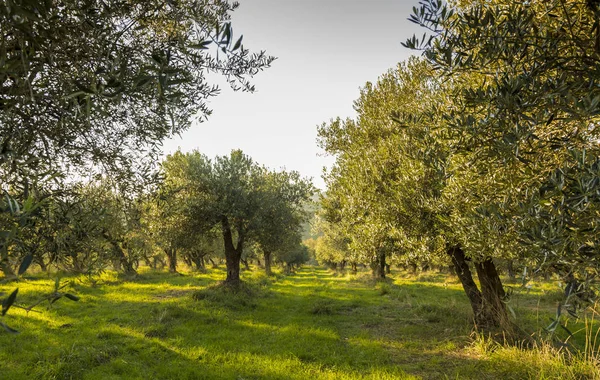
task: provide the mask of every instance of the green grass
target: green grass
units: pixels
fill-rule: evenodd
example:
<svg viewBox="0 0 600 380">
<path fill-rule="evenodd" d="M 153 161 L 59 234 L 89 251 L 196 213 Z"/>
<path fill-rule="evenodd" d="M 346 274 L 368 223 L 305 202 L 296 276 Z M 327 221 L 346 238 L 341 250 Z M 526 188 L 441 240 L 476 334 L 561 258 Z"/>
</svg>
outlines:
<svg viewBox="0 0 600 380">
<path fill-rule="evenodd" d="M 226 276 L 222 270 L 212 270 L 206 274 L 187 273 L 183 276 L 145 271 L 134 281 L 121 280 L 115 273 L 104 274 L 93 287 L 84 278 L 68 277 L 69 291 L 82 297 L 79 303 L 61 299 L 49 311 L 42 307 L 28 314 L 16 308 L 10 310 L 4 322 L 22 332 L 18 335 L 0 334 L 0 379 L 401 379 L 531 379 L 593 378 L 600 375 L 591 358 L 558 353 L 556 349 L 542 344 L 533 349 L 521 349 L 496 343 L 472 333 L 468 303 L 457 280 L 441 275 L 432 274 L 410 278 L 401 273 L 393 273 L 393 279 L 377 284 L 365 274 L 357 276 L 334 275 L 323 268 L 306 267 L 295 275 L 267 279 L 258 271 L 244 272 L 245 287 L 235 295 L 216 285 Z M 521 326 L 533 332 L 542 329 L 553 313 L 557 299 L 552 284 L 536 284 L 530 291 L 516 294 L 511 302 Z M 28 305 L 41 294 L 52 290 L 53 281 L 37 274 L 16 284 L 3 285 L 0 290 L 7 292 L 18 285 L 20 289 L 18 303 Z M 582 329 L 573 340 L 574 345 L 585 346 L 585 334 Z M 578 330 L 584 323 L 569 326 Z"/>
</svg>

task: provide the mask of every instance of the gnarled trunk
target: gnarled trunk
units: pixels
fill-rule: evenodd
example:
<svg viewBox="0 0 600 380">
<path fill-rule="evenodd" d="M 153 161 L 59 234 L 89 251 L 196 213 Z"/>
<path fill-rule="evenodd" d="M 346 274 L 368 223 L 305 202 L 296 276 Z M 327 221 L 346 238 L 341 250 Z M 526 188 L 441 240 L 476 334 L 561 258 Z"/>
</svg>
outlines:
<svg viewBox="0 0 600 380">
<path fill-rule="evenodd" d="M 379 255 L 378 260 L 379 267 L 378 274 L 380 279 L 385 279 L 386 277 L 386 257 L 385 253 L 381 252 Z"/>
<path fill-rule="evenodd" d="M 110 242 L 116 255 L 116 259 L 120 267 L 126 275 L 137 275 L 137 272 L 133 266 L 133 265 L 128 259 L 118 242 L 112 240 Z"/>
<path fill-rule="evenodd" d="M 196 270 L 199 271 L 203 271 L 205 268 L 204 256 L 202 255 L 196 255 L 191 258 Z"/>
<path fill-rule="evenodd" d="M 375 259 L 371 264 L 372 273 L 374 278 L 381 279 L 385 279 L 386 277 L 386 258 L 385 253 L 381 252 L 380 252 L 376 255 Z"/>
<path fill-rule="evenodd" d="M 37 256 L 34 258 L 34 262 L 39 265 L 40 268 L 42 272 L 47 272 L 48 268 L 48 264 L 44 261 L 43 257 L 39 256 Z"/>
<path fill-rule="evenodd" d="M 508 326 L 508 317 L 503 300 L 505 293 L 501 281 L 494 263 L 491 259 L 487 259 L 475 264 L 476 269 L 481 288 L 481 292 L 483 299 L 483 314 L 485 317 L 485 324 L 496 326 Z"/>
<path fill-rule="evenodd" d="M 245 270 L 251 271 L 249 270 L 251 270 L 249 266 L 248 261 L 243 259 L 240 259 L 241 263 L 245 264 L 244 265 Z"/>
<path fill-rule="evenodd" d="M 237 248 L 234 245 L 232 232 L 227 218 L 223 216 L 221 223 L 224 242 L 226 263 L 227 276 L 224 283 L 233 287 L 239 287 L 241 281 L 240 278 L 240 266 L 241 254 L 243 250 L 243 236 L 238 236 Z M 238 231 L 239 234 L 242 231 Z"/>
<path fill-rule="evenodd" d="M 418 273 L 417 272 L 417 264 L 413 262 L 410 262 L 408 265 L 409 269 L 409 273 L 414 274 Z"/>
<path fill-rule="evenodd" d="M 481 292 L 473 280 L 472 275 L 463 251 L 459 246 L 449 247 L 448 252 L 454 265 L 457 276 L 458 276 L 469 299 L 474 313 L 474 319 L 477 326 L 482 328 L 491 327 L 496 327 L 509 328 L 510 325 L 505 306 L 502 300 L 505 295 L 502 284 L 494 263 L 491 258 L 475 263 L 475 267 L 480 284 Z"/>
<path fill-rule="evenodd" d="M 111 245 L 113 249 L 114 255 L 114 259 L 113 263 L 117 270 L 122 270 L 127 275 L 137 275 L 137 272 L 128 258 L 120 244 L 118 240 L 114 238 L 106 231 L 104 231 L 103 236 Z"/>
<path fill-rule="evenodd" d="M 172 248 L 167 248 L 169 249 L 165 249 L 165 252 L 167 257 L 169 269 L 170 274 L 171 273 L 177 273 L 177 253 L 176 249 Z"/>
<path fill-rule="evenodd" d="M 474 314 L 475 324 L 480 325 L 483 321 L 481 320 L 482 308 L 482 295 L 474 281 L 463 251 L 460 246 L 452 246 L 447 249 L 447 254 L 450 256 L 455 269 L 455 272 L 458 277 L 469 300 Z"/>
<path fill-rule="evenodd" d="M 267 276 L 271 276 L 272 274 L 271 257 L 271 253 L 269 252 L 265 252 L 263 253 L 264 263 L 265 273 Z"/>
<path fill-rule="evenodd" d="M 229 251 L 225 250 L 226 260 L 226 265 L 227 275 L 225 281 L 226 284 L 236 287 L 240 285 L 241 280 L 240 279 L 240 255 L 238 255 L 236 251 Z"/>
</svg>

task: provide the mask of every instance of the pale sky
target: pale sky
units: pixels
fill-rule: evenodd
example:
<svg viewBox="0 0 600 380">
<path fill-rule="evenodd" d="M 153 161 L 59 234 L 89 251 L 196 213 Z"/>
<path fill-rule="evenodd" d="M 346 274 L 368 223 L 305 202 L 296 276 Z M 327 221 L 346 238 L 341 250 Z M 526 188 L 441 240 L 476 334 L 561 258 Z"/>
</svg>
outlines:
<svg viewBox="0 0 600 380">
<path fill-rule="evenodd" d="M 243 35 L 244 46 L 254 51 L 265 50 L 271 55 L 278 57 L 271 67 L 253 78 L 257 91 L 253 93 L 234 92 L 221 82 L 222 93 L 208 103 L 213 112 L 208 121 L 194 125 L 180 137 L 167 140 L 164 144 L 164 153 L 173 153 L 179 146 L 184 152 L 196 149 L 210 157 L 229 154 L 232 149 L 241 149 L 258 163 L 273 169 L 297 170 L 305 177 L 312 177 L 315 185 L 324 190 L 325 184 L 321 177 L 323 167 L 329 167 L 334 159 L 324 156 L 316 144 L 317 126 L 338 116 L 343 118 L 354 116 L 353 101 L 358 97 L 360 88 L 368 81 L 374 82 L 382 74 L 414 53 L 400 45 L 414 33 L 422 33 L 417 26 L 406 20 L 419 0 L 240 0 L 240 7 L 232 14 L 232 25 L 235 36 Z"/>
</svg>

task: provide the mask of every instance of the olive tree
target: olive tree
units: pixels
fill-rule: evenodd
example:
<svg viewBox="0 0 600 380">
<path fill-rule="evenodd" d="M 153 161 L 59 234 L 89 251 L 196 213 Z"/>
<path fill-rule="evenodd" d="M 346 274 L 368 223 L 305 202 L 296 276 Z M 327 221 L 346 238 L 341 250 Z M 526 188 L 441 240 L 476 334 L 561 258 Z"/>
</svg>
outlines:
<svg viewBox="0 0 600 380">
<path fill-rule="evenodd" d="M 453 93 L 455 107 L 437 110 L 448 123 L 448 130 L 456 141 L 455 149 L 466 157 L 477 181 L 485 180 L 496 195 L 470 202 L 468 218 L 480 221 L 479 226 L 487 227 L 496 224 L 521 244 L 519 249 L 541 269 L 547 268 L 559 274 L 572 284 L 580 282 L 591 284 L 591 278 L 598 276 L 597 249 L 597 225 L 598 193 L 597 161 L 600 154 L 598 147 L 598 116 L 600 112 L 600 90 L 596 84 L 600 78 L 597 68 L 600 61 L 600 9 L 597 1 L 573 2 L 559 0 L 524 2 L 494 1 L 463 1 L 449 4 L 432 0 L 423 2 L 411 19 L 432 32 L 422 39 L 413 37 L 405 45 L 424 50 L 424 55 L 440 75 L 460 85 L 460 90 Z"/>
<path fill-rule="evenodd" d="M 261 243 L 260 239 L 266 235 L 265 231 L 272 232 L 289 229 L 299 229 L 298 219 L 294 218 L 287 218 L 287 212 L 297 214 L 312 192 L 312 185 L 295 173 L 274 173 L 259 165 L 239 150 L 233 150 L 229 156 L 218 156 L 213 161 L 197 151 L 186 153 L 178 152 L 168 157 L 163 165 L 165 169 L 166 181 L 179 184 L 186 204 L 184 213 L 190 218 L 192 229 L 185 233 L 200 233 L 211 230 L 215 225 L 221 229 L 227 270 L 225 284 L 237 287 L 240 283 L 240 262 L 245 247 L 252 243 Z M 286 207 L 279 208 L 277 202 L 284 202 Z M 284 218 L 277 214 L 282 208 Z M 179 165 L 171 165 L 177 161 Z"/>
</svg>

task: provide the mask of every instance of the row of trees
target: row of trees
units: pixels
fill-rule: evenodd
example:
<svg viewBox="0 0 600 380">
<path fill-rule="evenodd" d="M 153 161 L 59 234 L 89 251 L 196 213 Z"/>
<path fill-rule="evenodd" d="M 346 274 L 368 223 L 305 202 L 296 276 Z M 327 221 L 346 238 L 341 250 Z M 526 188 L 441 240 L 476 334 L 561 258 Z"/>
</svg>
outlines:
<svg viewBox="0 0 600 380">
<path fill-rule="evenodd" d="M 77 208 L 80 201 L 74 199 L 78 187 L 69 185 L 75 178 L 94 178 L 94 174 L 109 177 L 119 193 L 131 197 L 148 191 L 148 186 L 156 184 L 156 167 L 161 141 L 188 128 L 195 114 L 201 122 L 211 113 L 205 102 L 219 90 L 206 81 L 207 72 L 224 75 L 235 89 L 254 91 L 248 79 L 271 64 L 274 59 L 263 52 L 253 54 L 243 46 L 241 37 L 236 39 L 229 21 L 231 12 L 239 5 L 222 0 L 207 2 L 191 0 L 173 2 L 151 1 L 118 1 L 114 2 L 61 0 L 47 2 L 31 1 L 0 3 L 0 187 L 3 197 L 0 207 L 0 262 L 4 267 L 10 251 L 16 245 L 26 248 L 21 235 L 36 219 L 45 200 L 55 198 L 54 203 L 67 203 L 53 208 Z"/>
<path fill-rule="evenodd" d="M 204 269 L 207 261 L 225 258 L 228 272 L 226 281 L 237 286 L 239 282 L 240 260 L 264 260 L 266 274 L 271 275 L 271 262 L 275 258 L 289 269 L 308 260 L 306 248 L 301 245 L 302 229 L 307 220 L 306 206 L 313 192 L 312 184 L 294 172 L 274 172 L 258 165 L 240 151 L 235 151 L 230 155 L 211 160 L 197 152 L 184 154 L 180 152 L 168 156 L 162 165 L 163 178 L 153 192 L 130 194 L 121 190 L 106 177 L 90 183 L 73 185 L 59 194 L 55 191 L 50 196 L 35 188 L 23 207 L 32 209 L 22 223 L 14 226 L 19 232 L 13 244 L 6 247 L 1 269 L 6 277 L 13 277 L 19 264 L 28 258 L 45 270 L 52 265 L 78 273 L 94 274 L 110 265 L 129 275 L 134 275 L 141 260 L 151 267 L 167 264 L 171 272 L 177 272 L 178 257 L 197 269 Z M 6 219 L 2 222 L 8 225 L 12 220 Z"/>
<path fill-rule="evenodd" d="M 171 228 L 165 230 L 166 234 L 175 237 L 179 234 L 189 235 L 218 230 L 222 238 L 227 269 L 226 284 L 239 285 L 240 260 L 248 246 L 263 255 L 266 274 L 271 275 L 271 264 L 274 254 L 288 266 L 308 261 L 306 248 L 301 245 L 303 223 L 307 223 L 306 207 L 314 191 L 311 182 L 301 178 L 297 172 L 271 171 L 255 163 L 240 151 L 233 151 L 230 156 L 224 156 L 211 160 L 198 152 L 185 153 L 178 152 L 169 156 L 163 165 L 166 177 L 161 195 L 167 204 L 162 218 L 174 221 Z M 176 250 L 176 244 L 172 243 L 170 249 Z"/>
<path fill-rule="evenodd" d="M 89 274 L 111 263 L 125 272 L 133 273 L 139 260 L 147 260 L 150 265 L 162 260 L 161 250 L 166 252 L 171 270 L 176 268 L 176 254 L 181 252 L 188 263 L 202 263 L 207 251 L 218 252 L 222 244 L 230 253 L 228 242 L 217 243 L 215 231 L 190 214 L 189 200 L 201 209 L 201 199 L 214 200 L 200 190 L 204 184 L 177 189 L 170 186 L 174 174 L 168 172 L 170 161 L 165 164 L 166 179 L 162 179 L 158 169 L 161 141 L 187 129 L 194 120 L 203 121 L 210 115 L 206 100 L 218 94 L 218 88 L 207 80 L 210 73 L 223 75 L 235 90 L 253 91 L 252 77 L 270 65 L 275 59 L 264 52 L 252 53 L 233 32 L 230 15 L 238 6 L 237 2 L 184 0 L 174 2 L 129 0 L 125 1 L 74 0 L 40 1 L 25 0 L 0 2 L 0 268 L 6 279 L 23 274 L 33 261 L 43 268 L 54 264 Z M 250 221 L 236 216 L 229 221 L 235 230 L 228 233 L 237 239 L 244 235 Z M 302 260 L 303 252 L 297 247 L 280 255 L 290 265 Z M 271 174 L 275 182 L 285 175 L 309 193 L 310 185 L 293 174 Z M 3 303 L 2 316 L 16 299 L 15 290 Z M 288 227 L 291 232 L 302 217 L 294 214 Z M 200 229 L 181 230 L 188 221 Z M 285 201 L 294 202 L 303 195 L 292 194 Z M 271 252 L 285 252 L 276 243 Z M 240 189 L 243 203 L 248 191 Z M 241 252 L 244 244 L 238 244 L 235 252 Z M 250 159 L 237 152 L 245 161 L 251 163 Z M 264 186 L 274 192 L 277 186 Z M 236 280 L 233 268 L 231 282 Z M 225 163 L 230 158 L 216 159 Z M 262 206 L 259 201 L 249 206 Z M 247 242 L 259 240 L 248 237 Z"/>
<path fill-rule="evenodd" d="M 599 273 L 598 228 L 600 204 L 600 158 L 598 128 L 600 109 L 599 65 L 600 61 L 600 9 L 596 3 L 558 0 L 524 2 L 475 0 L 445 3 L 440 0 L 426 0 L 410 19 L 429 30 L 422 38 L 412 37 L 404 45 L 423 50 L 423 58 L 412 58 L 385 74 L 375 84 L 367 83 L 355 104 L 357 119 L 336 120 L 322 126 L 319 131 L 321 147 L 336 157 L 336 164 L 327 177 L 328 191 L 322 202 L 323 236 L 316 252 L 322 261 L 371 264 L 382 277 L 387 263 L 452 265 L 471 303 L 478 326 L 509 326 L 504 300 L 505 294 L 496 265 L 499 261 L 560 275 L 568 285 L 567 297 L 587 299 Z M 480 286 L 473 281 L 472 269 L 476 271 Z"/>
</svg>

